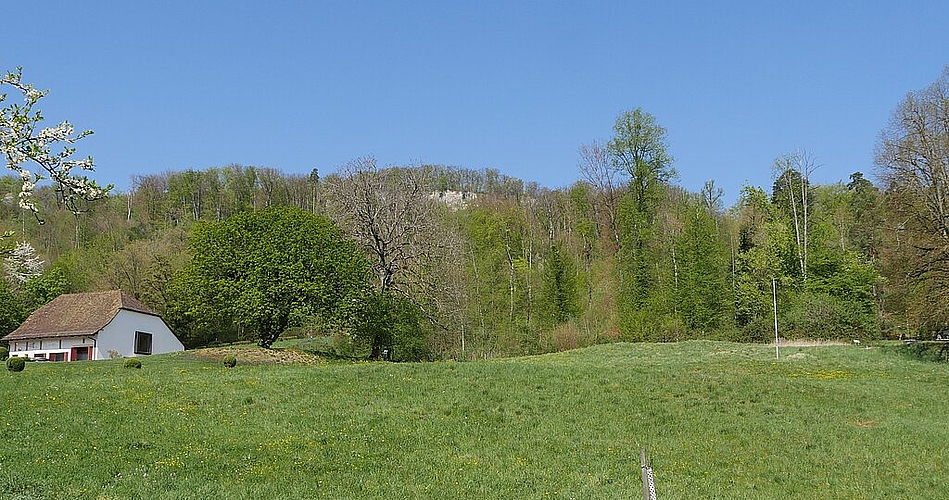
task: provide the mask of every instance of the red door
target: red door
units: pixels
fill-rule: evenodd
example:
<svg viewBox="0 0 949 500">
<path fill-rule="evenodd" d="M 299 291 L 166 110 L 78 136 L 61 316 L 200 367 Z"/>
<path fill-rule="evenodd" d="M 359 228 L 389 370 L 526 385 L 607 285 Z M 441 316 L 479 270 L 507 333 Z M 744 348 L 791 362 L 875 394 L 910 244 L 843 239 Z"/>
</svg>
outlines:
<svg viewBox="0 0 949 500">
<path fill-rule="evenodd" d="M 71 350 L 70 361 L 91 360 L 91 346 L 84 346 L 82 347 L 73 347 Z"/>
</svg>

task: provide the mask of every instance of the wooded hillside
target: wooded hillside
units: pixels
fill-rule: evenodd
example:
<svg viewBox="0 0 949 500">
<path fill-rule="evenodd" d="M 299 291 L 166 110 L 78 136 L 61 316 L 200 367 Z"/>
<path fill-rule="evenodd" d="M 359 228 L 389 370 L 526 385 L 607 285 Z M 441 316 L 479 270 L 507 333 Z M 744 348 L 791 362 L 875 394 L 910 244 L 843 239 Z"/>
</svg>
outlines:
<svg viewBox="0 0 949 500">
<path fill-rule="evenodd" d="M 851 338 L 933 334 L 949 322 L 944 283 L 949 271 L 946 259 L 945 150 L 945 138 L 947 73 L 930 88 L 907 96 L 882 139 L 876 163 L 885 185 L 876 186 L 860 171 L 833 185 L 812 182 L 816 164 L 804 150 L 776 156 L 771 186 L 746 186 L 734 207 L 722 206 L 723 191 L 711 180 L 697 193 L 678 186 L 664 130 L 654 117 L 639 109 L 619 115 L 611 140 L 579 147 L 577 183 L 553 190 L 497 172 L 436 165 L 378 167 L 372 158 L 358 158 L 329 176 L 285 174 L 276 168 L 238 165 L 134 176 L 129 192 L 114 192 L 102 199 L 65 206 L 53 187 L 35 187 L 32 200 L 44 220 L 16 206 L 22 180 L 11 176 L 0 179 L 0 230 L 14 230 L 20 247 L 6 258 L 5 279 L 0 286 L 0 334 L 10 331 L 32 310 L 63 292 L 121 288 L 163 315 L 189 347 L 261 337 L 261 314 L 280 309 L 279 331 L 333 336 L 339 354 L 366 352 L 376 357 L 391 349 L 397 359 L 474 358 L 543 352 L 618 340 L 649 341 L 704 339 L 763 341 L 773 336 L 772 286 L 777 291 L 779 329 L 784 337 Z M 294 273 L 304 288 L 236 291 L 205 272 L 217 266 L 205 253 L 228 243 L 236 246 L 220 259 L 246 258 L 241 266 L 261 264 L 260 253 L 287 253 L 267 264 L 271 274 Z M 308 226 L 313 247 L 342 230 L 334 264 L 313 275 L 306 239 L 290 238 L 280 245 L 303 245 L 292 252 L 252 240 L 275 241 L 274 227 L 290 232 Z M 312 282 L 340 276 L 329 268 L 363 273 L 345 289 L 313 291 Z M 232 308 L 220 302 L 239 295 L 246 301 Z M 353 295 L 349 309 L 340 313 L 340 298 Z"/>
</svg>

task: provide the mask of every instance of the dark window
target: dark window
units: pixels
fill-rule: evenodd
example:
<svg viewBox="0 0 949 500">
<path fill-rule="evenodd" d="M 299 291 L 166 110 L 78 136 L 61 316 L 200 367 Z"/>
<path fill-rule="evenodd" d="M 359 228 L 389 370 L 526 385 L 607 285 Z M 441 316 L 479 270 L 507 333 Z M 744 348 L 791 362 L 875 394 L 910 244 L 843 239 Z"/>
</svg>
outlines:
<svg viewBox="0 0 949 500">
<path fill-rule="evenodd" d="M 66 353 L 62 352 L 57 352 L 59 353 L 50 353 L 48 357 L 49 361 L 65 361 L 66 359 Z"/>
<path fill-rule="evenodd" d="M 143 354 L 147 355 L 152 353 L 152 334 L 148 333 L 140 332 L 136 332 L 135 337 L 135 345 L 134 354 Z"/>
</svg>

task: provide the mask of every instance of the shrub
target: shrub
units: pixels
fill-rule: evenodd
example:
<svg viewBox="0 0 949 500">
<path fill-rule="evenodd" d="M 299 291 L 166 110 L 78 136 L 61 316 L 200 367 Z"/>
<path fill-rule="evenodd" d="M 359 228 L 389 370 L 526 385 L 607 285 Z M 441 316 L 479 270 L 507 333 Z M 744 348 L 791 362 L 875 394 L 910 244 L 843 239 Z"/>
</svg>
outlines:
<svg viewBox="0 0 949 500">
<path fill-rule="evenodd" d="M 822 339 L 845 338 L 878 338 L 880 331 L 873 312 L 862 311 L 855 302 L 825 293 L 804 292 L 788 301 L 782 311 L 779 303 L 780 325 L 786 338 L 817 338 Z"/>
<path fill-rule="evenodd" d="M 237 362 L 236 358 L 232 355 L 227 355 L 223 357 L 223 362 L 224 366 L 228 368 L 232 368 L 236 366 Z"/>
<path fill-rule="evenodd" d="M 348 333 L 343 331 L 338 331 L 332 335 L 328 347 L 328 353 L 339 358 L 354 358 L 364 356 L 363 350 L 364 346 Z"/>
<path fill-rule="evenodd" d="M 24 370 L 26 362 L 26 359 L 21 357 L 13 357 L 7 359 L 7 370 L 15 372 L 19 372 Z"/>
<path fill-rule="evenodd" d="M 142 365 L 141 359 L 133 358 L 127 358 L 124 363 L 124 367 L 127 368 L 141 369 Z"/>
<path fill-rule="evenodd" d="M 918 342 L 910 344 L 889 348 L 911 358 L 923 361 L 938 362 L 949 362 L 949 345 L 942 343 Z"/>
<path fill-rule="evenodd" d="M 9 352 L 8 348 L 4 346 L 0 346 L 0 361 L 5 361 L 9 356 Z"/>
</svg>

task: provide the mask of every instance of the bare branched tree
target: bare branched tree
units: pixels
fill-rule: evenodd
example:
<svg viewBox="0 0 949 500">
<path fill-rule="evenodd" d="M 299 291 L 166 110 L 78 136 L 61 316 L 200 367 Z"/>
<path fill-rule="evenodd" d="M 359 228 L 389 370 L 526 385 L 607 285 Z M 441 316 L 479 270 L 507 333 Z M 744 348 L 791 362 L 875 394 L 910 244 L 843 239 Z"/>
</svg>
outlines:
<svg viewBox="0 0 949 500">
<path fill-rule="evenodd" d="M 895 111 L 889 126 L 881 135 L 876 154 L 876 165 L 887 189 L 902 192 L 904 201 L 902 208 L 913 214 L 921 229 L 933 237 L 949 242 L 949 66 L 937 81 L 922 91 L 910 93 Z"/>
<path fill-rule="evenodd" d="M 428 170 L 420 168 L 400 168 L 378 169 L 374 157 L 363 157 L 350 162 L 338 174 L 327 178 L 330 214 L 348 232 L 370 257 L 377 277 L 377 289 L 384 293 L 395 293 L 409 300 L 421 309 L 433 324 L 444 328 L 444 317 L 458 312 L 460 296 L 455 292 L 464 288 L 452 281 L 459 278 L 453 270 L 460 244 L 456 235 L 442 223 L 438 210 L 449 210 L 433 199 L 433 183 Z"/>
<path fill-rule="evenodd" d="M 606 216 L 611 238 L 617 249 L 620 244 L 617 226 L 617 213 L 620 196 L 618 191 L 617 170 L 612 167 L 608 149 L 599 142 L 595 141 L 588 145 L 581 145 L 579 152 L 579 168 L 585 180 L 593 186 L 595 191 L 595 210 L 604 212 Z"/>
<path fill-rule="evenodd" d="M 907 249 L 898 260 L 908 278 L 921 286 L 922 294 L 917 302 L 930 302 L 923 311 L 924 322 L 949 323 L 949 219 L 949 65 L 938 79 L 924 90 L 909 93 L 894 112 L 889 125 L 882 133 L 877 147 L 875 162 L 878 174 L 884 184 L 886 198 L 899 218 L 893 223 L 899 240 L 906 239 Z"/>
</svg>

